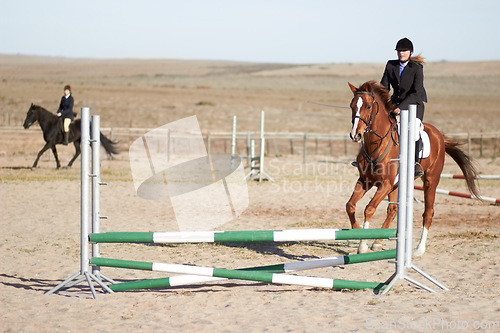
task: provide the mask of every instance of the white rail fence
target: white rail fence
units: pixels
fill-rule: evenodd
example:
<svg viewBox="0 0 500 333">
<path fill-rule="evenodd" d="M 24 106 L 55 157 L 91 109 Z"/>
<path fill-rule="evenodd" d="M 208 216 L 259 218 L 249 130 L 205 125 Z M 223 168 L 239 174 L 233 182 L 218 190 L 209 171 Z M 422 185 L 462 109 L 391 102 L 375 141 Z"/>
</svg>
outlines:
<svg viewBox="0 0 500 333">
<path fill-rule="evenodd" d="M 358 152 L 359 146 L 352 143 L 348 135 L 327 133 L 289 132 L 265 132 L 266 144 L 266 154 L 278 157 L 287 154 L 296 155 L 302 155 L 304 164 L 307 160 L 307 156 L 319 155 L 324 156 L 353 156 Z M 469 156 L 483 158 L 497 158 L 499 153 L 500 132 L 464 132 L 460 133 L 446 133 L 450 137 L 460 139 L 467 147 Z M 209 152 L 218 152 L 231 153 L 232 132 L 210 132 L 204 131 L 203 135 Z M 122 144 L 126 145 L 141 135 L 153 130 L 149 128 L 102 128 L 103 134 L 114 139 L 118 139 Z M 250 156 L 250 141 L 254 140 L 258 141 L 261 133 L 252 131 L 237 131 L 236 136 L 236 150 L 239 155 Z M 33 135 L 41 135 L 39 128 L 25 130 L 21 127 L 0 127 L 0 133 L 33 133 Z"/>
</svg>

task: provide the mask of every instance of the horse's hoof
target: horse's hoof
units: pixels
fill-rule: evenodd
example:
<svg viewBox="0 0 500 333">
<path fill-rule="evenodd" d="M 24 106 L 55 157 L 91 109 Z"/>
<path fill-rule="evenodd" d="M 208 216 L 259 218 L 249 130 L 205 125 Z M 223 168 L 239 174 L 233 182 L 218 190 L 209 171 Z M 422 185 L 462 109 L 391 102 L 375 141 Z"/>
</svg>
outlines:
<svg viewBox="0 0 500 333">
<path fill-rule="evenodd" d="M 419 257 L 423 256 L 423 255 L 425 252 L 425 248 L 421 247 L 417 247 L 417 249 L 415 250 L 413 254 L 415 257 Z"/>
<path fill-rule="evenodd" d="M 372 247 L 371 248 L 372 251 L 381 251 L 383 246 L 381 245 L 383 244 L 373 243 Z"/>
<path fill-rule="evenodd" d="M 367 244 L 360 244 L 358 248 L 358 252 L 357 252 L 358 254 L 367 253 L 369 252 L 369 248 Z"/>
</svg>

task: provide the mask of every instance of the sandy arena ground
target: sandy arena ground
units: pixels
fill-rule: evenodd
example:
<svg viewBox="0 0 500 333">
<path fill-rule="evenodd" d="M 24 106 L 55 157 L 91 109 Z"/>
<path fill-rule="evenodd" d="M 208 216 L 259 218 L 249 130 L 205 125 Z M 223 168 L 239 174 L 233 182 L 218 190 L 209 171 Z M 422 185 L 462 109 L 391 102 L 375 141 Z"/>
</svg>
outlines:
<svg viewBox="0 0 500 333">
<path fill-rule="evenodd" d="M 369 78 L 378 79 L 384 64 L 314 65 L 299 67 L 230 64 L 195 62 L 135 62 L 136 66 L 120 61 L 111 62 L 107 68 L 100 62 L 2 56 L 1 110 L 4 127 L 0 127 L 0 232 L 0 331 L 5 332 L 106 332 L 141 331 L 176 332 L 351 332 L 364 331 L 387 332 L 414 331 L 500 331 L 500 239 L 500 207 L 474 200 L 438 195 L 435 206 L 435 215 L 425 255 L 414 259 L 416 265 L 446 285 L 451 290 L 432 294 L 403 281 L 383 297 L 371 291 L 336 291 L 307 287 L 270 284 L 235 280 L 157 290 L 104 294 L 98 287 L 99 299 L 94 301 L 86 282 L 50 296 L 43 294 L 79 269 L 80 160 L 70 169 L 55 170 L 55 161 L 46 153 L 35 171 L 29 168 L 44 142 L 38 130 L 20 131 L 20 124 L 6 124 L 7 113 L 22 119 L 32 101 L 54 110 L 65 83 L 70 82 L 102 118 L 102 127 L 156 127 L 186 115 L 197 114 L 203 131 L 229 131 L 232 112 L 239 115 L 241 129 L 258 130 L 258 117 L 248 116 L 267 105 L 270 131 L 346 134 L 350 123 L 345 114 L 307 105 L 306 100 L 346 105 L 350 99 L 346 80 L 358 84 Z M 350 142 L 349 152 L 311 154 L 303 165 L 301 152 L 275 157 L 271 149 L 266 165 L 276 182 L 248 182 L 249 208 L 236 219 L 220 226 L 219 230 L 253 230 L 319 228 L 349 228 L 345 207 L 357 177 L 356 170 L 346 163 L 354 158 L 356 145 Z M 499 62 L 470 64 L 433 63 L 428 65 L 429 78 L 428 93 L 435 98 L 427 107 L 429 122 L 437 123 L 446 132 L 498 132 L 500 96 L 491 85 L 499 83 Z M 231 244 L 192 244 L 161 246 L 147 246 L 139 244 L 106 244 L 101 246 L 102 256 L 113 258 L 197 265 L 232 269 L 356 253 L 357 241 L 337 241 L 330 242 Z M 102 180 L 109 184 L 101 190 L 101 213 L 109 218 L 102 222 L 102 231 L 169 231 L 177 228 L 171 204 L 166 201 L 147 201 L 136 196 L 129 165 L 128 146 L 133 138 L 119 137 L 122 152 L 113 160 L 102 159 Z M 384 282 L 394 271 L 394 262 L 378 261 L 348 266 L 320 269 L 296 274 L 332 278 Z M 102 268 L 103 273 L 118 281 L 163 277 L 162 273 Z M 474 149 L 475 161 L 481 174 L 500 174 L 499 161 L 491 157 L 491 145 L 482 159 Z M 486 196 L 500 198 L 500 181 L 480 181 L 481 193 Z M 439 188 L 465 192 L 464 181 L 443 179 Z M 415 243 L 420 235 L 423 203 L 415 202 Z M 378 207 L 372 226 L 379 226 L 383 222 L 387 201 Z M 72 157 L 72 147 L 58 146 L 63 166 Z M 444 173 L 459 174 L 459 167 L 448 157 Z M 464 110 L 458 111 L 456 105 L 446 106 L 454 95 L 464 104 Z M 358 205 L 358 218 L 373 193 L 371 191 Z M 143 106 L 137 118 L 126 105 Z M 439 86 L 439 78 L 445 78 L 454 91 Z M 468 80 L 475 80 L 479 87 L 470 93 Z M 124 108 L 125 120 L 113 106 L 118 103 Z M 395 241 L 384 241 L 384 249 L 394 248 Z M 212 105 L 196 106 L 198 101 L 211 101 Z M 416 273 L 409 272 L 416 280 L 426 281 Z M 145 106 L 152 96 L 156 96 L 150 108 Z M 168 101 L 161 106 L 160 91 Z M 415 192 L 416 199 L 423 200 L 423 193 Z"/>
</svg>

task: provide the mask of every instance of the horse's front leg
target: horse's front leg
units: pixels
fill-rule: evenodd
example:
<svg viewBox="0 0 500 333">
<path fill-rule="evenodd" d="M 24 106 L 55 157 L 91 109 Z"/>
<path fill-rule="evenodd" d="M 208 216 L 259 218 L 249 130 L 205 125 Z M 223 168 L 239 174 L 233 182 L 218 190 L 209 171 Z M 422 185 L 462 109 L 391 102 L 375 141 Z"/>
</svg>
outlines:
<svg viewBox="0 0 500 333">
<path fill-rule="evenodd" d="M 351 228 L 355 229 L 359 229 L 362 227 L 357 223 L 355 215 L 356 205 L 359 200 L 366 194 L 367 190 L 363 184 L 363 183 L 360 177 L 357 182 L 355 186 L 354 190 L 349 200 L 346 205 L 346 211 L 350 220 L 351 226 Z"/>
<path fill-rule="evenodd" d="M 56 168 L 59 169 L 61 167 L 60 162 L 58 156 L 58 154 L 56 149 L 56 145 L 53 145 L 55 146 L 51 146 L 53 147 L 51 148 L 56 161 Z"/>
<path fill-rule="evenodd" d="M 370 222 L 378 206 L 385 197 L 391 192 L 392 188 L 389 182 L 390 181 L 386 181 L 377 187 L 377 191 L 373 197 L 365 208 L 364 215 L 365 218 L 363 228 L 368 229 L 370 225 Z M 366 240 L 361 240 L 358 250 L 358 253 L 366 253 L 369 249 Z"/>
<path fill-rule="evenodd" d="M 383 224 L 381 228 L 389 228 L 397 213 L 397 205 L 395 202 L 397 201 L 398 193 L 397 187 L 396 189 L 389 193 L 388 197 L 389 203 L 387 207 L 387 214 L 386 219 Z M 380 239 L 376 239 L 378 240 L 375 240 L 371 247 L 372 251 L 380 251 L 382 247 L 382 240 Z"/>
<path fill-rule="evenodd" d="M 49 149 L 51 146 L 51 144 L 47 143 L 46 143 L 42 149 L 41 149 L 37 155 L 37 156 L 32 166 L 32 168 L 36 168 L 39 161 L 39 160 L 45 151 Z"/>
</svg>

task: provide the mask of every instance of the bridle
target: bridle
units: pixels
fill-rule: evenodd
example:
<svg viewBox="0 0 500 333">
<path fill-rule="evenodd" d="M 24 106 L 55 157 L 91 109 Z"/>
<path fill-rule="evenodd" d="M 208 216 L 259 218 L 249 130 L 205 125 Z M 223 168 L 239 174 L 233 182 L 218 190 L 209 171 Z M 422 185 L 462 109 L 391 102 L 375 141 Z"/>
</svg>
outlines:
<svg viewBox="0 0 500 333">
<path fill-rule="evenodd" d="M 364 94 L 365 95 L 371 96 L 373 100 L 371 107 L 370 107 L 372 111 L 371 112 L 370 117 L 368 121 L 362 117 L 358 115 L 357 115 L 352 118 L 352 122 L 354 123 L 354 120 L 357 118 L 364 122 L 366 125 L 366 129 L 365 127 L 364 133 L 368 133 L 371 132 L 380 137 L 381 138 L 383 138 L 376 133 L 376 131 L 371 130 L 371 126 L 375 112 L 375 106 L 377 110 L 376 112 L 378 115 L 379 107 L 379 106 L 374 94 L 372 93 L 361 91 L 359 91 L 354 93 L 354 95 Z M 351 138 L 352 140 L 352 135 Z"/>
<path fill-rule="evenodd" d="M 376 165 L 386 156 L 390 149 L 393 143 L 397 145 L 398 144 L 395 139 L 393 135 L 394 132 L 397 133 L 396 129 L 397 125 L 388 117 L 391 124 L 390 128 L 386 134 L 382 136 L 377 133 L 376 130 L 371 129 L 372 122 L 375 114 L 378 114 L 379 110 L 379 105 L 373 93 L 366 92 L 362 91 L 354 92 L 354 95 L 364 94 L 372 97 L 373 101 L 371 107 L 371 112 L 370 117 L 368 121 L 361 116 L 357 115 L 352 118 L 352 123 L 357 118 L 365 123 L 366 127 L 363 133 L 372 133 L 380 139 L 380 142 L 375 150 L 370 155 L 366 152 L 363 141 L 362 142 L 361 154 L 366 161 L 371 167 L 371 171 L 373 172 Z M 391 133 L 391 139 L 383 153 L 379 157 L 374 160 L 373 158 L 381 146 L 383 140 Z M 350 134 L 351 138 L 352 140 L 352 134 Z"/>
</svg>

